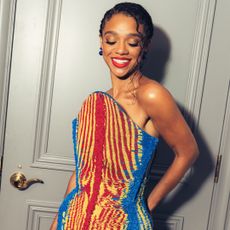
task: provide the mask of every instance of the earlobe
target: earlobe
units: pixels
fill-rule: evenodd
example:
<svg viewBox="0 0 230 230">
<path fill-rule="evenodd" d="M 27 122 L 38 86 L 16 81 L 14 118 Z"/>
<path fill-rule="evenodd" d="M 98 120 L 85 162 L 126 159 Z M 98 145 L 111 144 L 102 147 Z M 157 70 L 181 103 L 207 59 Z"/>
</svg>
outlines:
<svg viewBox="0 0 230 230">
<path fill-rule="evenodd" d="M 103 37 L 99 36 L 100 42 L 100 44 L 99 55 L 103 56 L 101 55 L 103 55 L 102 44 L 102 38 Z"/>
<path fill-rule="evenodd" d="M 103 51 L 101 47 L 100 47 L 99 51 L 99 55 L 103 56 L 101 55 L 103 55 Z"/>
</svg>

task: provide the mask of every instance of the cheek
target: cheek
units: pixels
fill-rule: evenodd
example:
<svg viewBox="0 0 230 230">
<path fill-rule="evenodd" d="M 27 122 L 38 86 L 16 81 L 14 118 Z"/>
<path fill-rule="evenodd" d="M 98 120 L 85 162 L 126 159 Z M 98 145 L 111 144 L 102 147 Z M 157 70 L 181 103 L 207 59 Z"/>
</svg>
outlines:
<svg viewBox="0 0 230 230">
<path fill-rule="evenodd" d="M 105 52 L 103 49 L 103 58 L 106 64 L 109 65 L 110 65 L 110 53 L 112 53 L 107 50 Z"/>
<path fill-rule="evenodd" d="M 106 45 L 108 44 L 103 44 L 102 46 L 103 52 L 106 56 L 107 55 L 111 53 L 113 51 L 114 47 L 110 46 Z"/>
</svg>

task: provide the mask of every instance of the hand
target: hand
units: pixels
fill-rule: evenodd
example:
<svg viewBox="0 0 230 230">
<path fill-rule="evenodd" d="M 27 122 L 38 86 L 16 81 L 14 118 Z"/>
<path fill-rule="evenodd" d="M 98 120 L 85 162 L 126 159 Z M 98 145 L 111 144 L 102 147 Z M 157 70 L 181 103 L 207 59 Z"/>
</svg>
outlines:
<svg viewBox="0 0 230 230">
<path fill-rule="evenodd" d="M 150 203 L 149 199 L 147 199 L 147 207 L 150 214 L 153 210 L 153 209 Z"/>
</svg>

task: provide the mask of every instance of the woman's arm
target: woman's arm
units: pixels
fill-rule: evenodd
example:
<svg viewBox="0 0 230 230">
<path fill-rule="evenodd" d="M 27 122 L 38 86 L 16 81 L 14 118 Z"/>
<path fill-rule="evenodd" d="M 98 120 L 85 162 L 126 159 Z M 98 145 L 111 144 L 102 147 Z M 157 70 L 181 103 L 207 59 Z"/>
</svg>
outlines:
<svg viewBox="0 0 230 230">
<path fill-rule="evenodd" d="M 65 198 L 76 186 L 76 171 L 74 171 L 71 176 L 64 196 Z M 57 213 L 50 228 L 50 230 L 56 230 L 57 228 L 57 219 L 58 215 Z"/>
<path fill-rule="evenodd" d="M 191 131 L 178 108 L 171 94 L 166 88 L 159 84 L 155 85 L 154 83 L 154 88 L 151 84 L 143 90 L 142 95 L 142 103 L 147 113 L 151 118 L 155 127 L 159 133 L 175 153 L 175 157 L 173 162 L 159 182 L 154 188 L 150 194 L 147 200 L 148 206 L 151 211 L 155 208 L 162 198 L 166 196 L 177 184 L 181 180 L 185 173 L 188 169 L 194 162 L 198 156 L 199 150 L 195 139 Z"/>
</svg>

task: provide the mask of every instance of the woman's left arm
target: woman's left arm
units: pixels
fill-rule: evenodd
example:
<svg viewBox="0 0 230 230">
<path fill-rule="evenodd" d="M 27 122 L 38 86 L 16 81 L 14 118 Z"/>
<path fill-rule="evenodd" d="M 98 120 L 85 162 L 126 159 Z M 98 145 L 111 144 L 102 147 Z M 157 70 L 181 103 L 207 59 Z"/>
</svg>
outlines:
<svg viewBox="0 0 230 230">
<path fill-rule="evenodd" d="M 186 172 L 195 161 L 199 154 L 199 150 L 195 139 L 189 127 L 183 117 L 180 111 L 175 102 L 173 97 L 167 89 L 163 85 L 159 85 L 156 87 L 147 87 L 142 94 L 142 104 L 146 111 L 146 112 L 151 118 L 155 127 L 161 136 L 172 149 L 175 153 L 175 157 L 172 163 L 165 173 L 161 179 L 151 192 L 147 200 L 148 206 L 150 211 L 152 211 L 160 201 L 164 197 L 175 187 L 182 178 Z"/>
</svg>

